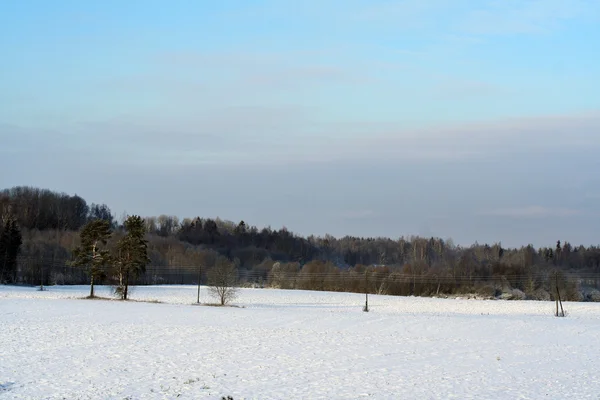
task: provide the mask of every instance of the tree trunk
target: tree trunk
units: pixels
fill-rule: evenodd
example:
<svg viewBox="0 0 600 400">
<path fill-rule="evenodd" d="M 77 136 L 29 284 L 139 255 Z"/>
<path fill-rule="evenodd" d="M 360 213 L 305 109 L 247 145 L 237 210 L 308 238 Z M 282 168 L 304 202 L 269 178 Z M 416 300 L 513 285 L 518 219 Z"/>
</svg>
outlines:
<svg viewBox="0 0 600 400">
<path fill-rule="evenodd" d="M 561 300 L 558 282 L 558 274 L 557 272 L 555 276 L 556 290 L 556 314 L 557 318 L 559 316 L 563 317 L 565 316 L 564 311 L 562 304 L 562 300 Z M 560 304 L 561 313 L 559 315 L 559 302 Z"/>
<path fill-rule="evenodd" d="M 200 302 L 200 296 L 201 278 L 201 266 L 199 266 L 198 271 L 198 280 L 197 297 L 197 304 L 201 303 Z"/>
<path fill-rule="evenodd" d="M 129 271 L 127 271 L 125 277 L 125 281 L 123 291 L 123 300 L 127 300 L 128 292 L 129 275 Z"/>
<path fill-rule="evenodd" d="M 95 277 L 94 275 L 95 271 L 95 267 L 94 263 L 96 259 L 96 255 L 97 241 L 93 243 L 92 248 L 92 257 L 91 276 L 90 299 L 94 297 L 94 281 Z"/>
<path fill-rule="evenodd" d="M 365 269 L 365 305 L 363 309 L 364 312 L 368 312 L 369 311 L 368 304 L 368 277 L 367 273 L 368 271 L 369 270 Z"/>
<path fill-rule="evenodd" d="M 0 273 L 0 283 L 3 283 L 4 281 L 4 275 L 5 271 L 6 271 L 8 275 L 7 264 L 7 254 L 3 254 L 2 257 L 3 263 L 2 270 Z"/>
</svg>

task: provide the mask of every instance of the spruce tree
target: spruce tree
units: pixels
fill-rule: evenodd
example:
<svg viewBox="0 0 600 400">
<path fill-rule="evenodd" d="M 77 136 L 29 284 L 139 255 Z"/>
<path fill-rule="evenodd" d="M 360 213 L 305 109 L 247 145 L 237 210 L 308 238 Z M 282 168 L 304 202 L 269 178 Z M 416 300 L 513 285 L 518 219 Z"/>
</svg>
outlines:
<svg viewBox="0 0 600 400">
<path fill-rule="evenodd" d="M 10 238 L 9 237 L 9 232 L 6 226 L 8 224 L 0 224 L 0 283 L 5 283 L 8 278 L 7 253 L 8 246 Z"/>
<path fill-rule="evenodd" d="M 22 243 L 22 236 L 19 228 L 15 220 L 11 218 L 9 218 L 1 229 L 0 236 L 0 283 L 9 282 L 14 282 L 17 270 L 17 259 Z"/>
<path fill-rule="evenodd" d="M 139 276 L 145 272 L 146 266 L 150 261 L 148 257 L 147 250 L 148 245 L 145 239 L 146 227 L 143 219 L 139 216 L 128 216 L 123 225 L 126 231 L 126 235 L 120 240 L 117 246 L 117 258 L 116 263 L 117 273 L 119 277 L 119 284 L 116 291 L 124 301 L 128 299 L 129 286 L 130 278 Z"/>
<path fill-rule="evenodd" d="M 95 281 L 102 278 L 105 274 L 106 265 L 110 263 L 110 255 L 108 250 L 100 248 L 105 246 L 112 233 L 109 221 L 97 219 L 86 224 L 80 234 L 81 244 L 73 252 L 74 259 L 70 264 L 74 266 L 85 268 L 90 276 L 90 298 L 95 297 L 94 288 Z"/>
<path fill-rule="evenodd" d="M 8 256 L 11 275 L 10 276 L 10 281 L 13 282 L 16 275 L 17 269 L 17 259 L 21 249 L 22 242 L 22 235 L 18 226 L 17 222 L 13 219 L 10 224 L 9 233 L 10 238 Z"/>
</svg>

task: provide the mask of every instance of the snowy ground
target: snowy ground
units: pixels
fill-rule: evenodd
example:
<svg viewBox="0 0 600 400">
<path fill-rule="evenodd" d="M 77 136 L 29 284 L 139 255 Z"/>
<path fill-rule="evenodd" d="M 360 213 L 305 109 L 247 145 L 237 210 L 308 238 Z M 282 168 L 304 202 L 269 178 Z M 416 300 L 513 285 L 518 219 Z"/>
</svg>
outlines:
<svg viewBox="0 0 600 400">
<path fill-rule="evenodd" d="M 90 290 L 86 286 L 52 287 L 42 293 L 33 288 L 0 286 L 0 399 L 219 399 L 226 396 L 243 399 L 600 399 L 600 303 L 565 303 L 568 318 L 554 318 L 552 302 L 462 300 L 369 296 L 371 312 L 363 314 L 364 295 L 357 294 L 256 289 L 243 289 L 235 302 L 240 308 L 199 307 L 190 305 L 197 299 L 195 286 L 135 287 L 131 297 L 136 300 L 157 300 L 161 303 L 80 300 Z M 212 301 L 203 286 L 200 301 Z M 109 294 L 109 288 L 100 287 L 97 294 Z"/>
</svg>

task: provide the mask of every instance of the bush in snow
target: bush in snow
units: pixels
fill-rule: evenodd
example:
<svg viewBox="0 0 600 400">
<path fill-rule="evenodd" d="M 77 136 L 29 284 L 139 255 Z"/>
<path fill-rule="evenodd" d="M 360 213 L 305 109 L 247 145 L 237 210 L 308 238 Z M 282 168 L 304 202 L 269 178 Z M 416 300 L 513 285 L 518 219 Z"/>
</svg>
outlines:
<svg viewBox="0 0 600 400">
<path fill-rule="evenodd" d="M 512 293 L 512 297 L 511 300 L 524 300 L 527 298 L 526 294 L 522 291 L 518 289 L 514 289 L 510 292 Z"/>
<path fill-rule="evenodd" d="M 586 297 L 588 301 L 596 302 L 600 302 L 600 291 L 595 289 L 593 289 L 588 293 Z"/>
<path fill-rule="evenodd" d="M 492 285 L 482 285 L 480 286 L 475 288 L 475 291 L 477 295 L 482 297 L 485 298 L 494 298 L 498 295 L 500 294 L 498 289 Z"/>
<path fill-rule="evenodd" d="M 528 298 L 532 300 L 548 301 L 553 300 L 549 292 L 545 290 L 540 288 L 530 293 L 528 293 Z"/>
<path fill-rule="evenodd" d="M 503 293 L 500 297 L 501 299 L 506 300 L 524 300 L 527 298 L 526 294 L 522 291 L 518 289 L 510 289 L 512 290 Z"/>
</svg>

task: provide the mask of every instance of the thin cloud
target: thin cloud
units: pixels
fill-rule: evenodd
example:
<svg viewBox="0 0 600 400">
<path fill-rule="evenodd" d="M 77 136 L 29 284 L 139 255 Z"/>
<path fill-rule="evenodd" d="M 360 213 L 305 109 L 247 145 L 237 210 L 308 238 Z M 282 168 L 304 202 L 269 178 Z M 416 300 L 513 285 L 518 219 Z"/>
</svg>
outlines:
<svg viewBox="0 0 600 400">
<path fill-rule="evenodd" d="M 241 52 L 219 52 L 205 53 L 195 52 L 165 53 L 157 55 L 153 58 L 160 70 L 164 67 L 163 73 L 172 74 L 177 70 L 194 71 L 197 76 L 204 76 L 203 71 L 218 69 L 220 74 L 228 74 L 227 82 L 229 86 L 248 91 L 257 88 L 276 88 L 303 87 L 307 85 L 336 84 L 365 84 L 377 80 L 365 69 L 342 67 L 326 62 L 315 62 L 311 60 L 319 57 L 319 52 L 299 51 L 281 52 L 265 52 L 249 53 Z M 201 89 L 207 89 L 206 85 L 195 83 Z M 177 79 L 172 80 L 177 83 Z"/>
<path fill-rule="evenodd" d="M 581 215 L 583 214 L 581 210 L 566 208 L 561 208 L 547 207 L 536 205 L 538 206 L 531 206 L 511 208 L 502 208 L 479 212 L 477 215 L 516 218 L 536 218 L 559 217 L 569 217 Z"/>
<path fill-rule="evenodd" d="M 416 0 L 408 0 L 406 1 L 397 2 L 377 3 L 373 2 L 353 12 L 351 11 L 346 14 L 350 21 L 368 22 L 381 24 L 386 23 L 394 24 L 399 29 L 421 29 L 435 26 L 436 19 L 435 17 L 457 6 L 457 0 L 432 0 L 428 1 Z"/>
<path fill-rule="evenodd" d="M 434 94 L 440 97 L 454 100 L 467 98 L 486 97 L 501 95 L 509 92 L 507 88 L 487 82 L 481 81 L 462 79 L 456 79 L 448 78 L 434 85 L 431 90 Z"/>
<path fill-rule="evenodd" d="M 456 152 L 475 155 L 484 153 L 490 155 L 498 152 L 529 151 L 535 152 L 551 149 L 600 147 L 600 139 L 596 134 L 600 128 L 600 110 L 587 113 L 568 115 L 550 115 L 526 118 L 514 118 L 472 123 L 456 123 L 420 129 L 406 129 L 377 125 L 371 128 L 366 124 L 359 127 L 363 135 L 356 135 L 360 138 L 356 144 L 365 151 L 384 150 L 388 152 L 399 151 L 428 150 L 432 153 L 439 152 Z M 365 134 L 370 131 L 370 135 Z"/>
<path fill-rule="evenodd" d="M 118 160 L 140 164 L 183 165 L 254 165 L 273 166 L 309 163 L 332 163 L 352 160 L 374 164 L 397 162 L 405 163 L 412 162 L 424 163 L 484 161 L 494 157 L 507 157 L 519 153 L 542 154 L 546 151 L 561 151 L 600 148 L 600 139 L 595 134 L 600 128 L 600 113 L 565 116 L 550 116 L 527 119 L 492 121 L 484 123 L 447 125 L 425 129 L 408 129 L 399 127 L 393 123 L 373 123 L 367 122 L 352 124 L 327 122 L 319 120 L 319 109 L 292 106 L 288 107 L 225 107 L 209 109 L 200 114 L 183 117 L 163 117 L 159 114 L 151 117 L 132 116 L 65 127 L 61 132 L 49 133 L 13 127 L 0 129 L 0 135 L 8 139 L 5 148 L 46 150 L 50 148 L 81 152 L 114 163 Z"/>
<path fill-rule="evenodd" d="M 337 214 L 338 218 L 350 220 L 360 219 L 364 219 L 373 217 L 378 216 L 376 212 L 370 209 L 360 209 L 358 210 L 348 210 Z"/>
<path fill-rule="evenodd" d="M 503 1 L 487 1 L 477 10 L 470 12 L 459 25 L 458 29 L 471 34 L 490 35 L 546 34 L 559 28 L 562 23 L 566 21 L 597 14 L 599 8 L 596 1 L 576 0 L 567 1 L 559 0 L 507 0 Z"/>
<path fill-rule="evenodd" d="M 281 68 L 277 70 L 267 71 L 247 76 L 242 79 L 239 83 L 255 86 L 277 88 L 288 88 L 291 86 L 304 87 L 308 84 L 366 84 L 375 80 L 368 75 L 354 74 L 344 69 L 336 67 L 313 65 L 315 66 L 304 66 L 288 68 Z"/>
</svg>

